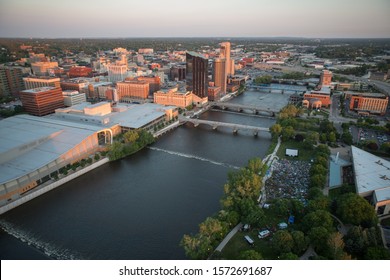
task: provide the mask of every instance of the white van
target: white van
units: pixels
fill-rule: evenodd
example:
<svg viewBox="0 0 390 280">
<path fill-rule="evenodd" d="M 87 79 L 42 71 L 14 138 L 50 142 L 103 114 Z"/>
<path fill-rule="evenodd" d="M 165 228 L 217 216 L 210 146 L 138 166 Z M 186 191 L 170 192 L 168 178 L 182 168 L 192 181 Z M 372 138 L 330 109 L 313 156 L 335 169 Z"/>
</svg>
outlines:
<svg viewBox="0 0 390 280">
<path fill-rule="evenodd" d="M 265 238 L 269 236 L 271 234 L 269 230 L 262 230 L 264 231 L 259 231 L 258 237 L 261 238 L 259 239 Z"/>
</svg>

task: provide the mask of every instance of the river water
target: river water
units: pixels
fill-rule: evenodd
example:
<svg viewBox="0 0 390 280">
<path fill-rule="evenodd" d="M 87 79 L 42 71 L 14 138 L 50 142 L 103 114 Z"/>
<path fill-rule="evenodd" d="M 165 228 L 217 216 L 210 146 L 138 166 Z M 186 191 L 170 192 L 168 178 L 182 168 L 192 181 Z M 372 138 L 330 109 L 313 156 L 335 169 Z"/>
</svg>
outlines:
<svg viewBox="0 0 390 280">
<path fill-rule="evenodd" d="M 184 250 L 178 245 L 183 234 L 194 233 L 198 231 L 198 225 L 207 217 L 219 211 L 220 207 L 219 201 L 223 193 L 223 186 L 226 181 L 228 172 L 244 166 L 250 158 L 264 156 L 271 142 L 269 132 L 260 132 L 257 138 L 250 132 L 240 131 L 235 135 L 227 128 L 219 128 L 215 130 L 205 125 L 195 127 L 188 123 L 166 134 L 150 147 L 120 161 L 111 162 L 88 173 L 1 216 L 0 221 L 0 255 L 1 259 L 185 259 Z M 232 112 L 208 111 L 200 117 L 205 119 L 262 126 L 271 126 L 276 120 Z M 286 104 L 288 96 L 279 94 L 275 95 L 249 91 L 230 101 L 242 104 L 268 106 L 267 102 L 272 105 L 281 107 Z M 277 106 L 274 100 L 279 100 Z"/>
</svg>

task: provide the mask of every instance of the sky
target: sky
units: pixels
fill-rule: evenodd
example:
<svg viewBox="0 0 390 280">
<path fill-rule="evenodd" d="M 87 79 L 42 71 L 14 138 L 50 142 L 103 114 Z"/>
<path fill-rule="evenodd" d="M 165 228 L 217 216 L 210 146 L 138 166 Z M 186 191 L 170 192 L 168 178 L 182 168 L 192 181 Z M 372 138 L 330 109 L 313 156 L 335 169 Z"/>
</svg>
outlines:
<svg viewBox="0 0 390 280">
<path fill-rule="evenodd" d="M 0 37 L 66 38 L 127 37 L 297 37 L 320 38 L 390 38 L 390 0 L 56 0 L 0 0 Z"/>
</svg>

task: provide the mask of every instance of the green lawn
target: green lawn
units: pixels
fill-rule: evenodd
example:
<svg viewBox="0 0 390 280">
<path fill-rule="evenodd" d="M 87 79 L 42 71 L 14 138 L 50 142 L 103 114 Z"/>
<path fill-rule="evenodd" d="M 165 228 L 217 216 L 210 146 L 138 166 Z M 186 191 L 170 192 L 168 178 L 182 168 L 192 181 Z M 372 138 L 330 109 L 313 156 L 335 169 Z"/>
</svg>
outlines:
<svg viewBox="0 0 390 280">
<path fill-rule="evenodd" d="M 252 249 L 260 253 L 264 259 L 276 259 L 277 257 L 274 251 L 270 245 L 270 237 L 262 239 L 257 238 L 258 230 L 253 230 L 249 232 L 238 232 L 229 242 L 221 252 L 221 259 L 238 259 L 238 252 L 240 252 Z M 254 246 L 251 246 L 245 241 L 244 236 L 249 235 L 255 242 Z"/>
<path fill-rule="evenodd" d="M 282 142 L 277 153 L 277 156 L 281 159 L 297 160 L 308 161 L 314 158 L 314 150 L 308 150 L 305 146 L 303 142 L 297 142 L 293 140 L 291 140 L 286 142 Z M 290 157 L 285 155 L 286 148 L 291 149 L 298 149 L 298 157 Z"/>
</svg>

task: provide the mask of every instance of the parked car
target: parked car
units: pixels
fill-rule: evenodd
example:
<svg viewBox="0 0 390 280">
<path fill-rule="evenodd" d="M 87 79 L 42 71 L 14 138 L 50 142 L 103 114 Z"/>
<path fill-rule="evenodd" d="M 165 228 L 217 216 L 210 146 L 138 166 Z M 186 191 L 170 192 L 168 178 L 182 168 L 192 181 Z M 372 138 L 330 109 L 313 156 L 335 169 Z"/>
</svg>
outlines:
<svg viewBox="0 0 390 280">
<path fill-rule="evenodd" d="M 265 238 L 269 236 L 270 236 L 271 232 L 270 231 L 266 229 L 266 230 L 259 231 L 258 237 L 261 239 Z"/>
</svg>

